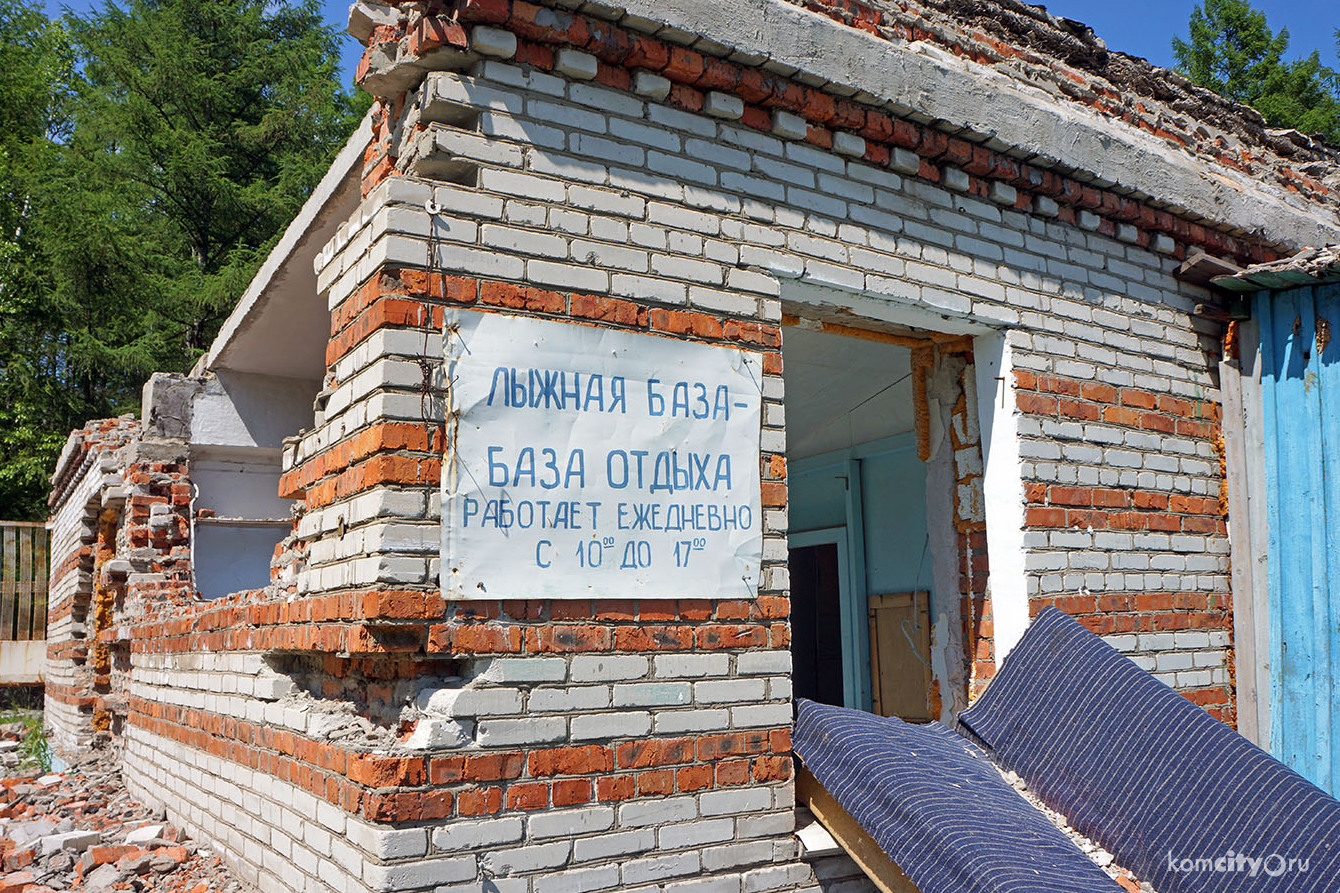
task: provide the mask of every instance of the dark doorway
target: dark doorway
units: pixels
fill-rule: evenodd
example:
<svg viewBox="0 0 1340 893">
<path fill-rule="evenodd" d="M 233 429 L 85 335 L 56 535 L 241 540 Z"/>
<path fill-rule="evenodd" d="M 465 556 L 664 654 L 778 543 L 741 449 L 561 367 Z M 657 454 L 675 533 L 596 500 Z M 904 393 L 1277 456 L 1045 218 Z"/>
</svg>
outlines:
<svg viewBox="0 0 1340 893">
<path fill-rule="evenodd" d="M 840 599 L 839 552 L 837 544 L 827 543 L 789 549 L 789 567 L 791 587 L 793 682 L 795 696 L 838 706 L 844 705 L 842 639 Z"/>
</svg>

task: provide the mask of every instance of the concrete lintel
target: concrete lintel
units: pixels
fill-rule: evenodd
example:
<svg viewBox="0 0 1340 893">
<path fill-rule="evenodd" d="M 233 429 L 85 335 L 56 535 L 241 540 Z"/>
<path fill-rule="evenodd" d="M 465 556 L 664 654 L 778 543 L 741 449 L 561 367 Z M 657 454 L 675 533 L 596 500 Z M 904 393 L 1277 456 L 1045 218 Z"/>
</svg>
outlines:
<svg viewBox="0 0 1340 893">
<path fill-rule="evenodd" d="M 792 68 L 835 84 L 855 87 L 893 106 L 902 106 L 994 139 L 1028 153 L 1088 172 L 1091 178 L 1149 194 L 1165 205 L 1182 207 L 1218 225 L 1254 233 L 1271 244 L 1293 247 L 1324 244 L 1336 240 L 1340 219 L 1335 210 L 1286 196 L 1283 190 L 1211 164 L 1135 128 L 1031 88 L 985 66 L 925 49 L 923 44 L 894 42 L 845 26 L 781 0 L 625 0 L 627 13 L 697 34 L 706 34 L 735 51 L 766 57 L 772 67 Z"/>
<path fill-rule="evenodd" d="M 924 305 L 914 297 L 903 298 L 862 290 L 848 290 L 829 283 L 782 279 L 782 298 L 784 306 L 795 309 L 826 310 L 833 312 L 833 321 L 861 318 L 952 335 L 980 335 L 994 332 L 995 328 L 974 315 L 955 315 Z"/>
<path fill-rule="evenodd" d="M 0 685 L 32 685 L 41 684 L 44 680 L 46 652 L 46 640 L 0 642 Z"/>
</svg>

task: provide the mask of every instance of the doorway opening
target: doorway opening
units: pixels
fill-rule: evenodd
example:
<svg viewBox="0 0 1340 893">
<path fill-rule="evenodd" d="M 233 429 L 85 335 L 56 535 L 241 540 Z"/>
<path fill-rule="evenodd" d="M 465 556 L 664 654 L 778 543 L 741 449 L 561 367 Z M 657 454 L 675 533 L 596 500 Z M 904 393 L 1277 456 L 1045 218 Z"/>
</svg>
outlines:
<svg viewBox="0 0 1340 893">
<path fill-rule="evenodd" d="M 946 719 L 966 707 L 978 631 L 985 606 L 985 526 L 982 508 L 982 467 L 970 339 L 921 330 L 884 328 L 878 331 L 787 316 L 783 329 L 792 629 L 793 685 L 796 696 L 917 721 Z"/>
</svg>

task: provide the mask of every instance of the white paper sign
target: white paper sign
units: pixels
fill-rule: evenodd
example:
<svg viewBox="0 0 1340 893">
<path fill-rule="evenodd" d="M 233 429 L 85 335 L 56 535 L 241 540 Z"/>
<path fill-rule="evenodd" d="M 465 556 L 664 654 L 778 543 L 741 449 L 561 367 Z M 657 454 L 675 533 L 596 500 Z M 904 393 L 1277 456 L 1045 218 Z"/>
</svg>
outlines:
<svg viewBox="0 0 1340 893">
<path fill-rule="evenodd" d="M 443 477 L 442 588 L 445 596 L 459 598 L 751 598 L 756 596 L 762 548 L 759 465 L 762 359 L 758 353 L 639 333 L 493 313 L 459 311 L 447 318 L 445 335 L 451 412 Z"/>
</svg>

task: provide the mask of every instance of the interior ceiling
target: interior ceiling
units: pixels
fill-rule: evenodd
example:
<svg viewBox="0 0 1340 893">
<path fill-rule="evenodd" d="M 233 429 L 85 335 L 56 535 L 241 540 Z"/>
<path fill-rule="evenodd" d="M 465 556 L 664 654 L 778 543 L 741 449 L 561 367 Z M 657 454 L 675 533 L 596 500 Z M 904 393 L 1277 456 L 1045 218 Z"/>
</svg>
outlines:
<svg viewBox="0 0 1340 893">
<path fill-rule="evenodd" d="M 313 263 L 319 250 L 334 236 L 339 226 L 357 210 L 361 197 L 361 174 L 364 149 L 371 135 L 369 112 L 278 242 L 195 371 L 228 371 L 320 383 L 326 372 L 325 352 L 329 338 L 330 313 L 318 290 Z"/>
<path fill-rule="evenodd" d="M 914 430 L 910 349 L 889 343 L 826 333 L 799 327 L 786 327 L 783 331 L 783 357 L 788 459 L 801 459 Z"/>
<path fill-rule="evenodd" d="M 326 371 L 325 351 L 329 338 L 329 312 L 324 299 L 318 292 L 313 263 L 317 253 L 334 234 L 339 225 L 357 208 L 358 188 L 340 190 L 303 236 L 268 286 L 266 293 L 219 355 L 217 366 L 248 373 L 320 381 Z"/>
</svg>

